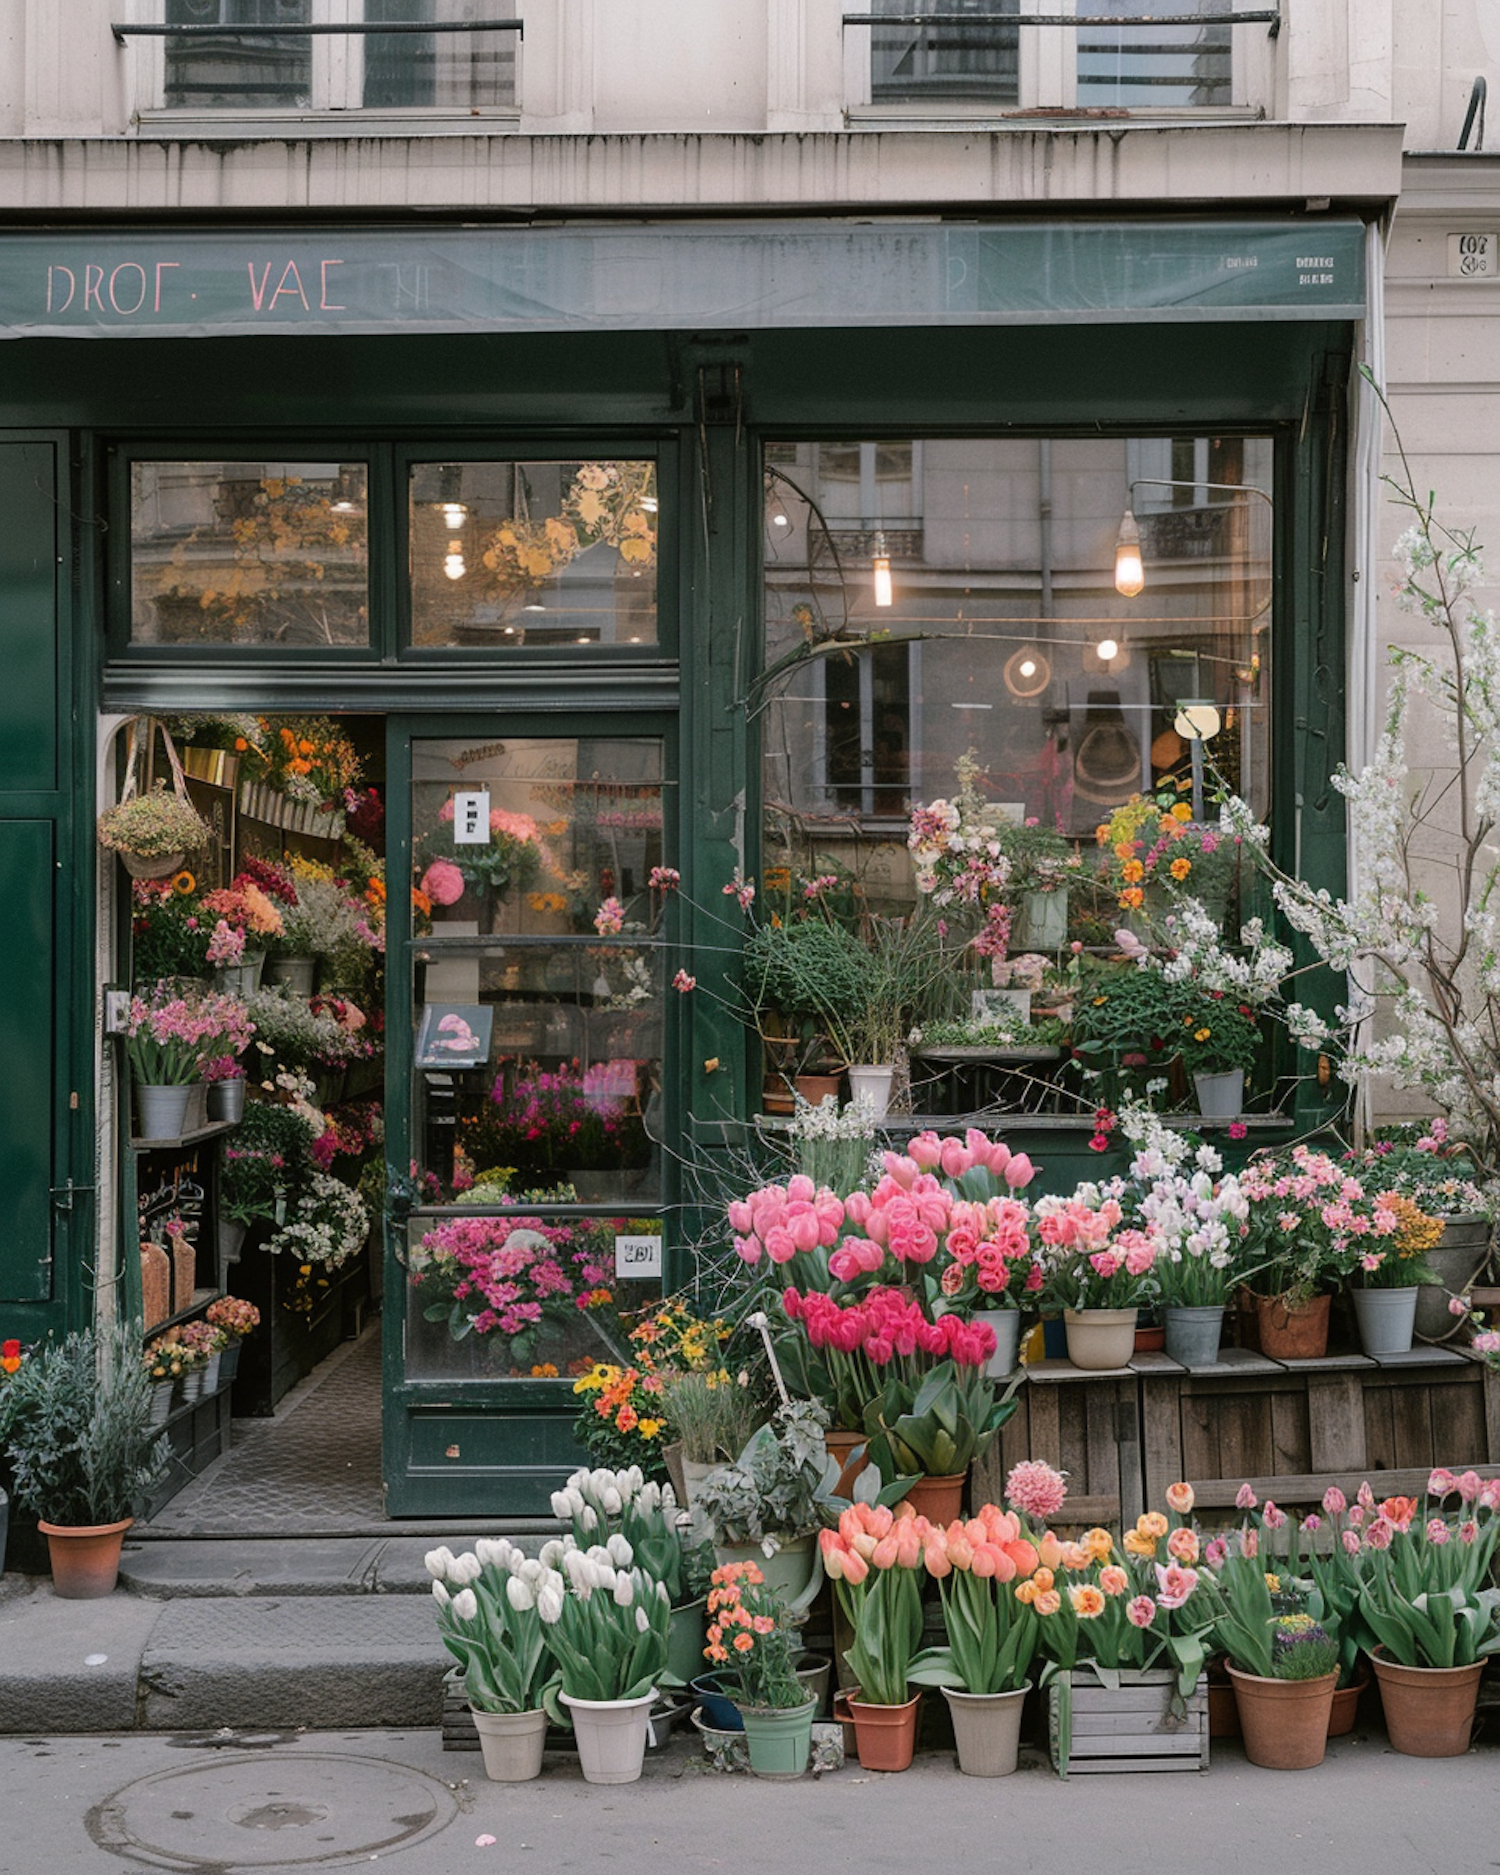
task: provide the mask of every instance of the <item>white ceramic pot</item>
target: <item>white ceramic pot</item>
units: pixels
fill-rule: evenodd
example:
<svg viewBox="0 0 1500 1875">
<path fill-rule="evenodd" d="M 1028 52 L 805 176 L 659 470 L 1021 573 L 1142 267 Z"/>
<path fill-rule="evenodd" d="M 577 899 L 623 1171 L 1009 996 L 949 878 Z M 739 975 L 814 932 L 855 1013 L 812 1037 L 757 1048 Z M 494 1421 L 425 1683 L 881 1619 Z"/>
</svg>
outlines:
<svg viewBox="0 0 1500 1875">
<path fill-rule="evenodd" d="M 575 1698 L 563 1692 L 559 1696 L 572 1718 L 581 1768 L 586 1781 L 597 1784 L 621 1784 L 637 1781 L 641 1777 L 647 1740 L 649 1714 L 658 1694 L 654 1688 L 633 1700 L 592 1701 Z"/>
<path fill-rule="evenodd" d="M 851 1101 L 863 1096 L 872 1107 L 876 1118 L 883 1117 L 888 1111 L 895 1073 L 895 1066 L 863 1064 L 849 1066 L 846 1070 L 850 1086 Z"/>
<path fill-rule="evenodd" d="M 1069 1360 L 1078 1367 L 1092 1372 L 1126 1367 L 1133 1355 L 1138 1310 L 1131 1308 L 1111 1310 L 1100 1309 L 1064 1310 L 1064 1316 Z"/>
<path fill-rule="evenodd" d="M 479 1738 L 486 1775 L 491 1781 L 514 1782 L 531 1780 L 540 1775 L 548 1720 L 546 1712 L 540 1708 L 518 1713 L 492 1712 L 470 1707 Z"/>
</svg>

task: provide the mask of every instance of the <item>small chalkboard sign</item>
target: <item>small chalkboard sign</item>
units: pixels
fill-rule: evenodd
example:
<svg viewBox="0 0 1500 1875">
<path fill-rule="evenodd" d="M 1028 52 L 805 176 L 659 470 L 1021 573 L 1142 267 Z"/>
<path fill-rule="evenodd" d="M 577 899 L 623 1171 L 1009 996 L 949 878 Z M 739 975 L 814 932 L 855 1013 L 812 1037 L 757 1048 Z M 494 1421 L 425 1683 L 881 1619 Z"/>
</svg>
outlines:
<svg viewBox="0 0 1500 1875">
<path fill-rule="evenodd" d="M 484 1065 L 489 1058 L 493 1020 L 493 1007 L 472 1004 L 424 1003 L 417 1041 L 415 1065 L 423 1069 L 465 1068 Z"/>
</svg>

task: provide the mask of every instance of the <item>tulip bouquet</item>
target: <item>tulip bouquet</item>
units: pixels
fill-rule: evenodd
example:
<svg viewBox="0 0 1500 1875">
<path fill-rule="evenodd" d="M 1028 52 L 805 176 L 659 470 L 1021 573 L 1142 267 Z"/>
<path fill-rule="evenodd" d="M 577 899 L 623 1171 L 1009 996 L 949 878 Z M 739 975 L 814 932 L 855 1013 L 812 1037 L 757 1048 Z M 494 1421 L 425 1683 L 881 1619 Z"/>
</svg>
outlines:
<svg viewBox="0 0 1500 1875">
<path fill-rule="evenodd" d="M 537 1605 L 539 1593 L 547 1583 L 561 1584 L 561 1578 L 538 1559 L 528 1558 L 505 1538 L 477 1540 L 474 1551 L 455 1556 L 445 1545 L 425 1555 L 425 1565 L 432 1577 L 439 1629 L 445 1645 L 462 1666 L 465 1695 L 475 1710 L 509 1713 L 536 1712 L 557 1683 Z"/>
<path fill-rule="evenodd" d="M 626 1701 L 645 1697 L 655 1686 L 666 1665 L 671 1604 L 666 1587 L 635 1564 L 633 1549 L 623 1536 L 616 1534 L 605 1544 L 581 1549 L 571 1536 L 544 1544 L 539 1559 L 550 1573 L 536 1590 L 536 1609 L 543 1625 L 545 1645 L 558 1666 L 562 1691 L 569 1699 L 596 1702 Z"/>
<path fill-rule="evenodd" d="M 574 1541 L 583 1548 L 606 1543 L 611 1536 L 623 1536 L 642 1570 L 667 1588 L 671 1604 L 677 1607 L 684 1598 L 684 1555 L 678 1527 L 678 1507 L 672 1485 L 646 1480 L 638 1466 L 618 1471 L 581 1469 L 570 1476 L 561 1490 L 552 1494 L 551 1505 L 554 1515 L 571 1524 Z"/>
<path fill-rule="evenodd" d="M 794 1662 L 801 1643 L 784 1601 L 753 1561 L 726 1564 L 713 1571 L 707 1606 L 708 1618 L 705 1658 L 735 1675 L 738 1701 L 746 1706 L 782 1710 L 806 1707 L 809 1697 L 806 1686 L 798 1679 Z"/>
<path fill-rule="evenodd" d="M 1038 1642 L 1039 1619 L 1032 1595 L 1022 1591 L 1042 1569 L 1036 1542 L 1016 1513 L 986 1503 L 969 1520 L 933 1529 L 922 1546 L 925 1568 L 938 1580 L 947 1644 L 926 1650 L 913 1660 L 908 1677 L 915 1684 L 945 1686 L 973 1694 L 991 1694 L 1021 1690 L 1027 1685 Z"/>
<path fill-rule="evenodd" d="M 1037 1233 L 1044 1247 L 1044 1295 L 1063 1308 L 1117 1310 L 1138 1307 L 1152 1299 L 1155 1287 L 1155 1268 L 1162 1240 L 1155 1226 L 1130 1227 L 1122 1199 L 1096 1185 L 1084 1183 L 1070 1197 L 1044 1196 L 1033 1207 Z"/>
<path fill-rule="evenodd" d="M 856 1502 L 840 1515 L 837 1526 L 819 1533 L 824 1571 L 833 1582 L 838 1602 L 855 1635 L 845 1657 L 859 1685 L 859 1700 L 874 1705 L 903 1705 L 909 1697 L 908 1679 L 922 1634 L 921 1572 L 928 1543 L 935 1545 L 942 1534 L 922 1516 L 897 1516 L 887 1507 Z"/>
</svg>

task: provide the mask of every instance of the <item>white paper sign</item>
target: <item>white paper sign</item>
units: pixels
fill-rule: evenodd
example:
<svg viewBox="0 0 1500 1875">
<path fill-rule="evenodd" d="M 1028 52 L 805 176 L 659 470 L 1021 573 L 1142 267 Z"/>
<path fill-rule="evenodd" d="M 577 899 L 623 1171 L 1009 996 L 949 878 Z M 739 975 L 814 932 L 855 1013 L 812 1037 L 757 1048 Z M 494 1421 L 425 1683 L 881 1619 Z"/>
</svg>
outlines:
<svg viewBox="0 0 1500 1875">
<path fill-rule="evenodd" d="M 618 1235 L 614 1237 L 616 1275 L 620 1278 L 660 1278 L 662 1274 L 662 1252 L 663 1238 L 659 1235 Z"/>
<path fill-rule="evenodd" d="M 487 790 L 456 792 L 453 798 L 454 812 L 453 823 L 455 844 L 488 844 L 490 837 L 490 796 Z"/>
</svg>

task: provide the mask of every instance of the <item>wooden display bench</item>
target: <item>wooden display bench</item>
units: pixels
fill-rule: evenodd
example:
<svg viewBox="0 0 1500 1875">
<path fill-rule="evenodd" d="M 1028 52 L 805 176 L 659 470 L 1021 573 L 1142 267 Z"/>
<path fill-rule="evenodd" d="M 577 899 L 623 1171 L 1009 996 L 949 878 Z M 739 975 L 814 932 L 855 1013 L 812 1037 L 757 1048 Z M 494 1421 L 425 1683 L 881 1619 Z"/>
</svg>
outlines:
<svg viewBox="0 0 1500 1875">
<path fill-rule="evenodd" d="M 1138 1354 L 1125 1368 L 1089 1373 L 1062 1359 L 1034 1363 L 1018 1395 L 1018 1408 L 973 1474 L 973 1502 L 1002 1501 L 1004 1476 L 1025 1457 L 1043 1460 L 1069 1474 L 1066 1524 L 1133 1523 L 1143 1510 L 1163 1508 L 1165 1487 L 1185 1478 L 1203 1511 L 1232 1510 L 1240 1485 L 1248 1481 L 1259 1499 L 1314 1509 L 1333 1483 L 1347 1491 L 1366 1478 L 1378 1495 L 1421 1493 L 1434 1466 L 1500 1476 L 1500 1374 L 1466 1351 L 1421 1346 L 1399 1356 L 1338 1354 L 1314 1360 L 1281 1362 L 1243 1349 L 1224 1349 L 1214 1364 L 1189 1369 L 1162 1353 Z"/>
<path fill-rule="evenodd" d="M 180 1405 L 172 1410 L 161 1429 L 169 1439 L 170 1455 L 166 1474 L 144 1498 L 140 1514 L 149 1519 L 159 1513 L 175 1495 L 231 1447 L 231 1387 L 227 1384 L 189 1404 Z"/>
<path fill-rule="evenodd" d="M 262 1243 L 246 1239 L 234 1284 L 236 1293 L 260 1309 L 260 1325 L 243 1343 L 234 1388 L 234 1409 L 238 1417 L 267 1417 L 290 1389 L 359 1328 L 369 1296 L 367 1258 L 357 1254 L 333 1273 L 328 1287 L 309 1313 L 291 1309 L 285 1300 L 296 1283 L 297 1265 L 291 1257 L 268 1254 Z"/>
</svg>

